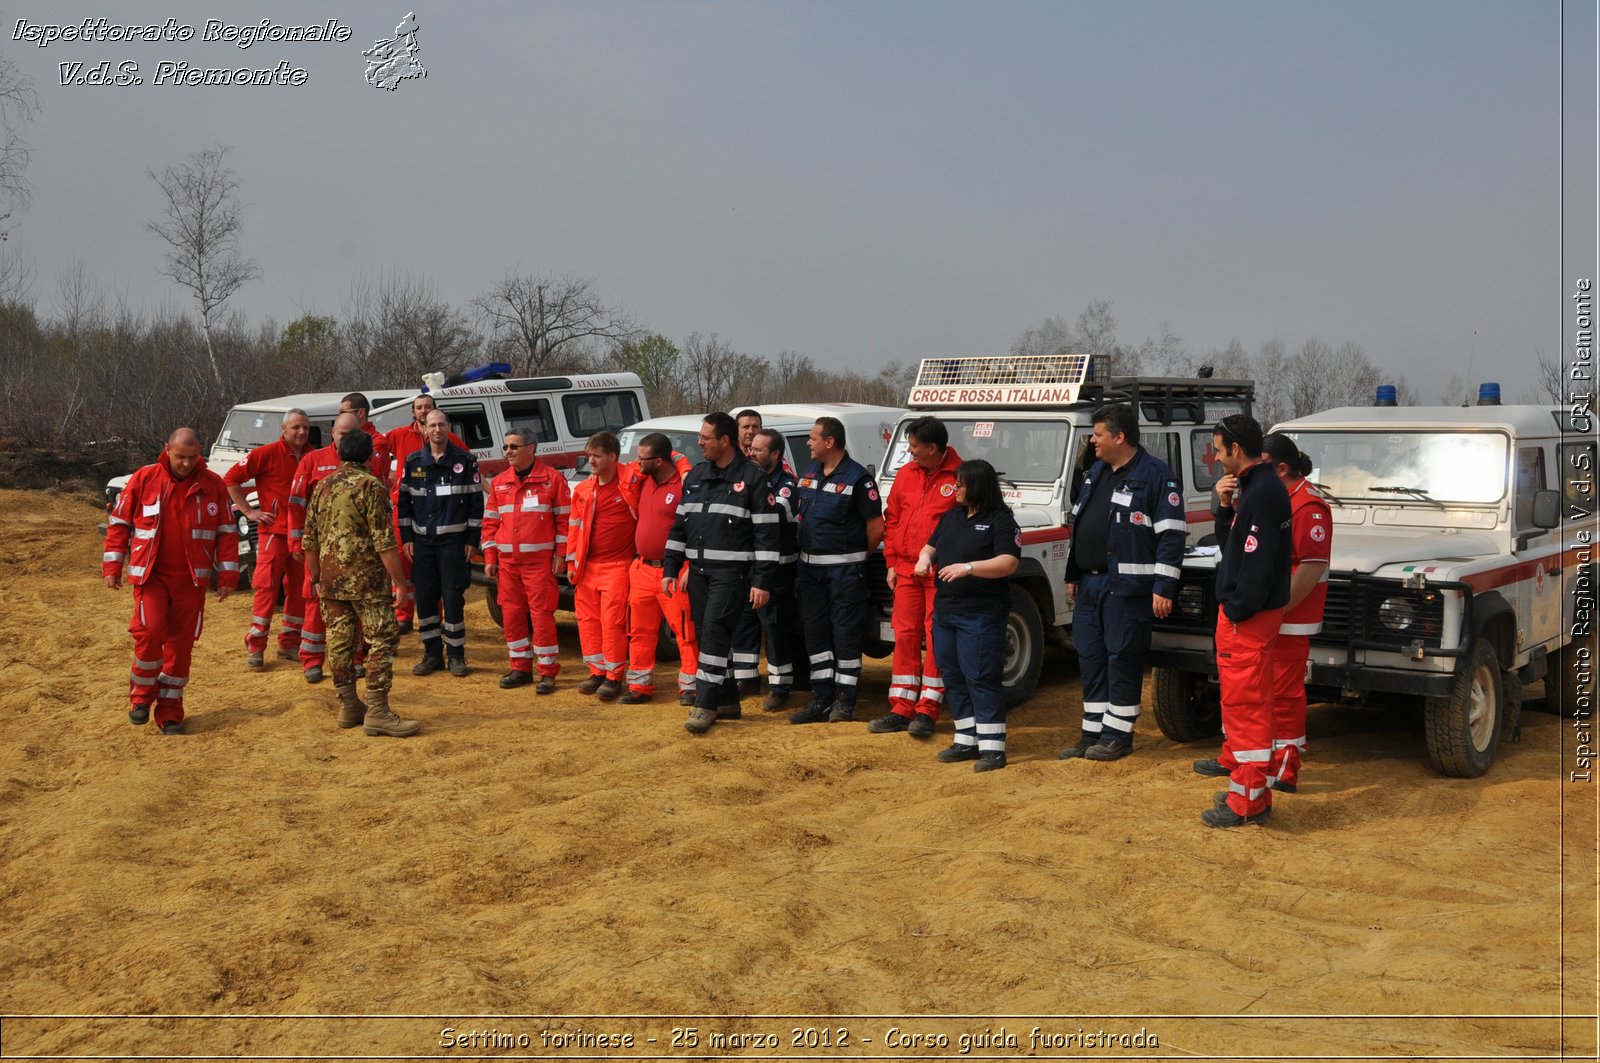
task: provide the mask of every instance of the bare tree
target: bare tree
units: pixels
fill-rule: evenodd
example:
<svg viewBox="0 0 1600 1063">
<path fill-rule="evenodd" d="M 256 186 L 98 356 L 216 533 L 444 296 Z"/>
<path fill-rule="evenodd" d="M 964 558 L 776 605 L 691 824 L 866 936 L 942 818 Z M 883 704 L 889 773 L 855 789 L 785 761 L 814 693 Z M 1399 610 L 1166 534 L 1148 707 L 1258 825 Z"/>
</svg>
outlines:
<svg viewBox="0 0 1600 1063">
<path fill-rule="evenodd" d="M 493 350 L 511 362 L 517 375 L 537 376 L 585 362 L 591 343 L 602 341 L 622 342 L 635 338 L 640 330 L 625 315 L 601 302 L 592 280 L 572 277 L 526 277 L 510 273 L 471 303 L 486 321 Z"/>
<path fill-rule="evenodd" d="M 168 245 L 161 274 L 190 291 L 199 304 L 201 329 L 212 371 L 220 392 L 226 388 L 212 336 L 225 303 L 248 281 L 260 276 L 255 263 L 242 257 L 239 247 L 242 216 L 235 173 L 226 164 L 227 147 L 211 146 L 191 155 L 183 164 L 166 168 L 161 174 L 146 170 L 161 190 L 164 202 L 160 218 L 148 222 L 146 227 Z"/>
<path fill-rule="evenodd" d="M 1591 389 L 1586 382 L 1573 382 L 1571 387 L 1559 358 L 1547 355 L 1541 350 L 1536 349 L 1537 371 L 1534 390 L 1530 396 L 1525 394 L 1525 401 L 1535 404 L 1561 405 L 1569 401 L 1569 393 L 1573 391 L 1588 393 Z"/>
<path fill-rule="evenodd" d="M 715 333 L 708 336 L 696 331 L 686 338 L 681 347 L 685 380 L 683 384 L 685 396 L 697 412 L 708 412 L 726 408 L 732 398 L 741 368 L 748 369 L 747 356 L 743 356 Z"/>
<path fill-rule="evenodd" d="M 429 278 L 404 274 L 382 274 L 375 282 L 364 279 L 354 282 L 344 308 L 343 346 L 353 375 L 366 387 L 397 387 L 415 385 L 423 373 L 435 371 L 449 374 L 466 367 L 481 351 L 483 340 L 463 314 L 445 301 Z"/>
<path fill-rule="evenodd" d="M 1028 329 L 1011 344 L 1010 353 L 1015 357 L 1050 356 L 1073 353 L 1081 350 L 1084 345 L 1065 319 L 1059 316 L 1052 316 L 1037 326 Z"/>
<path fill-rule="evenodd" d="M 18 127 L 29 122 L 39 109 L 38 97 L 31 79 L 20 71 L 8 55 L 0 55 L 0 240 L 4 240 L 8 234 L 7 222 L 15 210 L 27 206 L 31 190 L 24 173 L 30 159 L 30 150 Z"/>
<path fill-rule="evenodd" d="M 1174 334 L 1167 323 L 1162 322 L 1158 336 L 1147 338 L 1137 351 L 1137 363 L 1141 371 L 1157 375 L 1176 376 L 1190 376 L 1195 368 L 1193 359 L 1183 345 L 1181 338 Z"/>
<path fill-rule="evenodd" d="M 1090 302 L 1077 319 L 1076 332 L 1082 346 L 1078 353 L 1085 353 L 1104 358 L 1111 374 L 1122 375 L 1138 373 L 1141 365 L 1139 353 L 1118 343 L 1116 337 L 1117 321 L 1111 309 L 1112 303 L 1107 300 L 1096 300 Z"/>
<path fill-rule="evenodd" d="M 1255 404 L 1256 417 L 1266 426 L 1286 419 L 1291 415 L 1290 402 L 1290 362 L 1282 340 L 1275 337 L 1263 343 L 1252 363 L 1252 375 L 1256 381 Z"/>
</svg>

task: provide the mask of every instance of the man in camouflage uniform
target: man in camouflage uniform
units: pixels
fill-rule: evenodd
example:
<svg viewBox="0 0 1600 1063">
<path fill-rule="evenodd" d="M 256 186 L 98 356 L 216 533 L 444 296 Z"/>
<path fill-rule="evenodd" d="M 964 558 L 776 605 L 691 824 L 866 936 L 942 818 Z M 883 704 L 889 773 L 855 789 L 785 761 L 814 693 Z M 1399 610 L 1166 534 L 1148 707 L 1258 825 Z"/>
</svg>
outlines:
<svg viewBox="0 0 1600 1063">
<path fill-rule="evenodd" d="M 417 721 L 399 718 L 388 705 L 398 628 L 390 602 L 390 585 L 406 588 L 407 581 L 401 567 L 387 490 L 364 466 L 372 454 L 372 439 L 364 432 L 348 432 L 337 443 L 341 467 L 316 485 L 308 506 L 302 541 L 308 574 L 320 598 L 327 639 L 327 659 L 339 701 L 338 727 L 347 728 L 362 724 L 367 735 L 409 736 L 421 729 Z M 365 664 L 369 704 L 362 703 L 355 692 L 354 655 L 362 630 L 372 645 Z"/>
</svg>

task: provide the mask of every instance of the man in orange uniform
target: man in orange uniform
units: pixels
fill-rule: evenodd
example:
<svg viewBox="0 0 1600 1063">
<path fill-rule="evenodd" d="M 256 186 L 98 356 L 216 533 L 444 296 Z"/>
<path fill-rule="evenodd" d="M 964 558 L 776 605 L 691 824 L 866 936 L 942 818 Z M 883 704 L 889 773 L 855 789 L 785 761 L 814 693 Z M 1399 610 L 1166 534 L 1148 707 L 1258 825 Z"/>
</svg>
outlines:
<svg viewBox="0 0 1600 1063">
<path fill-rule="evenodd" d="M 911 460 L 898 471 L 886 506 L 884 547 L 888 586 L 893 593 L 892 626 L 895 635 L 889 696 L 890 712 L 868 724 L 872 733 L 906 732 L 921 739 L 932 736 L 944 696 L 943 681 L 934 659 L 931 630 L 936 578 L 913 573 L 920 553 L 944 513 L 955 505 L 955 471 L 961 460 L 954 449 L 948 446 L 948 428 L 937 417 L 923 416 L 907 425 L 907 446 Z"/>
<path fill-rule="evenodd" d="M 347 395 L 341 400 L 339 414 L 351 413 L 356 417 L 358 427 L 368 435 L 373 445 L 373 456 L 368 465 L 369 470 L 382 470 L 373 472 L 383 484 L 388 484 L 391 459 L 386 434 L 381 432 L 369 420 L 370 402 L 364 394 L 356 392 Z"/>
<path fill-rule="evenodd" d="M 667 596 L 662 589 L 663 561 L 667 540 L 682 497 L 682 478 L 688 462 L 671 450 L 671 441 L 662 433 L 651 433 L 640 440 L 635 468 L 640 471 L 635 548 L 638 555 L 629 568 L 629 660 L 627 676 L 628 690 L 620 700 L 628 705 L 649 702 L 654 694 L 654 670 L 661 622 L 664 616 L 677 642 L 680 662 L 678 678 L 679 704 L 692 706 L 696 688 L 697 648 L 684 581 L 680 580 L 677 593 Z"/>
<path fill-rule="evenodd" d="M 573 488 L 567 559 L 569 580 L 574 587 L 581 651 L 591 674 L 576 689 L 608 701 L 620 696 L 627 658 L 627 614 L 630 565 L 634 557 L 639 478 L 635 475 L 619 475 L 620 441 L 612 432 L 599 432 L 590 438 L 585 449 L 593 474 Z"/>
<path fill-rule="evenodd" d="M 234 506 L 257 526 L 257 557 L 252 584 L 254 591 L 251 622 L 246 636 L 247 664 L 250 668 L 263 668 L 271 619 L 281 589 L 284 600 L 283 625 L 278 637 L 279 659 L 298 660 L 304 611 L 304 565 L 290 554 L 288 509 L 295 472 L 307 449 L 310 427 L 305 411 L 293 408 L 284 415 L 280 439 L 253 449 L 244 461 L 231 468 L 222 479 Z M 245 485 L 253 480 L 258 504 L 252 508 L 247 501 Z"/>
<path fill-rule="evenodd" d="M 338 441 L 345 433 L 361 429 L 357 414 L 345 411 L 334 420 L 331 431 L 332 442 L 327 446 L 308 453 L 300 461 L 292 484 L 287 512 L 289 545 L 292 559 L 303 566 L 304 558 L 302 543 L 308 502 L 316 485 L 340 468 L 342 463 L 337 452 Z M 326 655 L 326 632 L 318 595 L 314 591 L 308 570 L 303 590 L 305 604 L 299 655 L 305 680 L 309 683 L 322 682 Z M 376 447 L 367 468 L 383 483 L 388 476 L 387 453 L 378 454 Z"/>
<path fill-rule="evenodd" d="M 411 401 L 412 423 L 396 427 L 382 437 L 390 463 L 388 477 L 379 477 L 389 483 L 391 495 L 391 505 L 395 513 L 396 535 L 399 536 L 399 496 L 406 458 L 428 443 L 425 426 L 427 415 L 437 407 L 431 394 L 423 393 Z M 412 631 L 415 606 L 413 586 L 398 590 L 396 597 L 395 612 L 400 635 Z M 401 557 L 403 569 L 408 581 L 412 574 L 412 563 L 402 550 Z M 464 450 L 470 449 L 452 432 L 448 437 L 450 443 Z"/>
<path fill-rule="evenodd" d="M 566 558 L 571 496 L 564 475 L 537 458 L 537 444 L 522 432 L 508 431 L 504 436 L 508 467 L 491 481 L 484 509 L 482 540 L 486 576 L 496 582 L 509 658 L 509 672 L 498 681 L 503 689 L 530 684 L 535 654 L 540 677 L 535 693 L 552 694 L 559 671 L 559 645 L 554 614 L 559 600 L 557 575 Z"/>
<path fill-rule="evenodd" d="M 153 716 L 161 735 L 181 734 L 184 717 L 183 694 L 189 678 L 192 648 L 202 629 L 205 591 L 215 577 L 219 602 L 229 596 L 238 583 L 237 532 L 223 480 L 205 466 L 198 437 L 191 428 L 174 430 L 158 461 L 135 472 L 119 496 L 108 523 L 103 556 L 103 581 L 109 589 L 120 590 L 125 562 L 135 604 L 129 630 L 134 637 L 134 658 L 130 678 L 130 722 L 141 726 Z"/>
</svg>

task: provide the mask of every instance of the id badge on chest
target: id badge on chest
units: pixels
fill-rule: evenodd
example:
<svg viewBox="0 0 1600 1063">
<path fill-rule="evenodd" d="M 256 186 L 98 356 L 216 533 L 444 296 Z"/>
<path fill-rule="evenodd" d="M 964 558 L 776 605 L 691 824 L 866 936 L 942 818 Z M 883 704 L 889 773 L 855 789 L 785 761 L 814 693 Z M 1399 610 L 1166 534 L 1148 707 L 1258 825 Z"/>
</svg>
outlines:
<svg viewBox="0 0 1600 1063">
<path fill-rule="evenodd" d="M 524 495 L 522 506 L 522 511 L 527 512 L 531 512 L 535 510 L 538 505 L 538 494 Z"/>
<path fill-rule="evenodd" d="M 1113 492 L 1111 500 L 1114 505 L 1126 507 L 1131 505 L 1131 493 L 1125 490 Z"/>
</svg>

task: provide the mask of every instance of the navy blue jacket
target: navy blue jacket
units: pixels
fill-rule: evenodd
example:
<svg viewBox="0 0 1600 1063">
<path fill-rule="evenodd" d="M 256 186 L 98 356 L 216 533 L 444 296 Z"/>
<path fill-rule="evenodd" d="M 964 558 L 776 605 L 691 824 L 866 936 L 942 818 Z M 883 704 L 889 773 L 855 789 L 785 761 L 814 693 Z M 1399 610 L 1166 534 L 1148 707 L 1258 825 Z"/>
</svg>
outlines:
<svg viewBox="0 0 1600 1063">
<path fill-rule="evenodd" d="M 865 562 L 868 555 L 866 522 L 883 514 L 881 497 L 872 474 L 846 453 L 830 475 L 824 476 L 821 462 L 812 462 L 796 485 L 794 510 L 798 533 L 797 538 L 801 562 L 813 565 L 833 565 Z"/>
<path fill-rule="evenodd" d="M 780 527 L 774 519 L 776 506 L 768 503 L 768 488 L 761 468 L 737 452 L 727 466 L 720 468 L 708 460 L 698 463 L 684 478 L 681 498 L 666 545 L 662 572 L 674 579 L 686 562 L 701 571 L 748 572 L 752 587 L 771 591 L 779 564 Z"/>
<path fill-rule="evenodd" d="M 1246 621 L 1259 612 L 1286 606 L 1290 590 L 1292 543 L 1292 507 L 1286 489 L 1269 464 L 1261 463 L 1248 467 L 1240 477 L 1232 507 L 1220 508 L 1215 526 L 1220 554 L 1216 577 L 1216 595 L 1225 616 L 1235 623 Z"/>
<path fill-rule="evenodd" d="M 769 503 L 776 512 L 759 518 L 768 521 L 775 515 L 780 528 L 780 564 L 791 567 L 790 575 L 792 579 L 792 567 L 797 560 L 799 551 L 797 527 L 794 515 L 794 497 L 797 480 L 781 461 L 772 471 L 766 475 L 766 484 L 770 494 Z"/>
<path fill-rule="evenodd" d="M 1175 599 L 1187 537 L 1187 524 L 1181 491 L 1169 466 L 1140 446 L 1124 468 L 1114 473 L 1106 462 L 1098 459 L 1089 470 L 1073 504 L 1070 520 L 1075 522 L 1100 476 L 1113 475 L 1120 489 L 1112 498 L 1107 539 L 1108 570 L 1111 593 L 1121 596 L 1154 595 Z M 1077 564 L 1075 537 L 1068 555 L 1065 583 L 1078 583 L 1084 574 Z M 1124 503 L 1117 500 L 1121 494 L 1129 496 Z"/>
<path fill-rule="evenodd" d="M 471 453 L 447 442 L 444 454 L 436 461 L 427 443 L 406 458 L 399 494 L 398 519 L 402 543 L 409 543 L 418 540 L 458 540 L 475 547 L 480 544 L 484 491 L 476 461 Z"/>
</svg>

